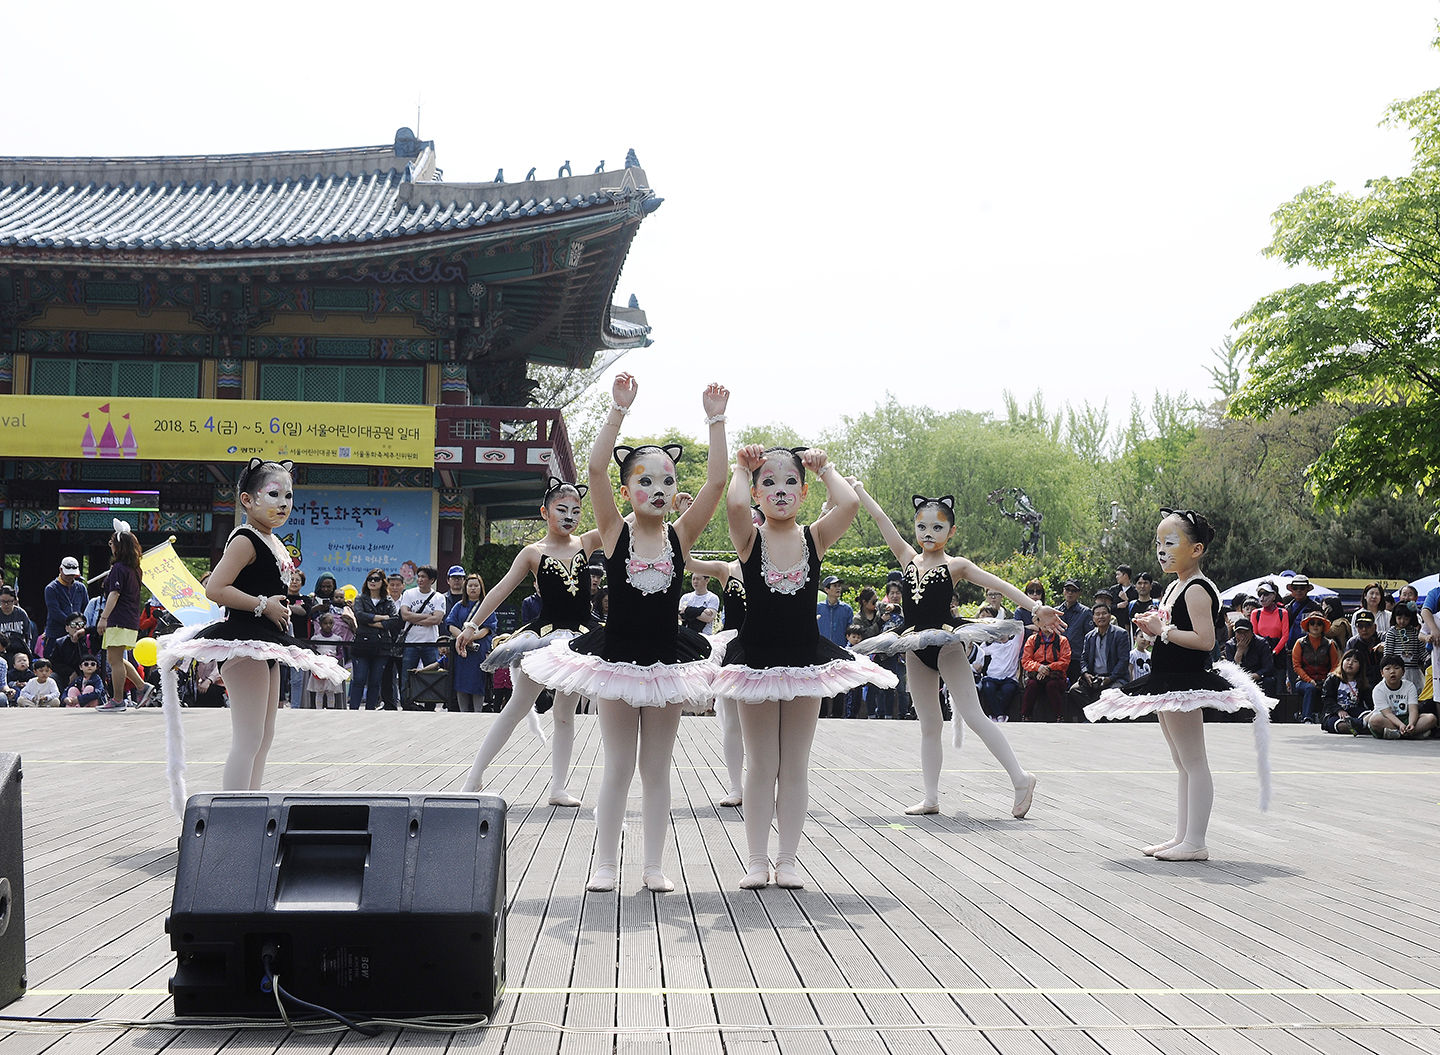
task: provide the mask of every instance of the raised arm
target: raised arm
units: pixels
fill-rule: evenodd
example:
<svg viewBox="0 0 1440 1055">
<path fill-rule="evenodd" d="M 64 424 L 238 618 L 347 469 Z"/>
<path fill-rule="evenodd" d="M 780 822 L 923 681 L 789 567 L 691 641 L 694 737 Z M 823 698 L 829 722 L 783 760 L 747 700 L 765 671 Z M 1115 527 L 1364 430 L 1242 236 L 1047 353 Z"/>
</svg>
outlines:
<svg viewBox="0 0 1440 1055">
<path fill-rule="evenodd" d="M 701 396 L 709 432 L 709 446 L 706 481 L 689 506 L 673 524 L 684 550 L 688 551 L 712 518 L 725 491 L 726 475 L 729 462 L 725 425 L 729 391 L 717 383 L 711 383 Z"/>
<path fill-rule="evenodd" d="M 953 579 L 962 579 L 986 589 L 998 590 L 1019 607 L 1034 612 L 1043 606 L 1015 586 L 986 571 L 967 558 L 957 556 L 949 559 L 949 565 Z"/>
<path fill-rule="evenodd" d="M 730 562 L 714 560 L 699 560 L 688 556 L 685 563 L 685 571 L 692 574 L 696 573 L 705 575 L 718 581 L 723 589 L 730 576 Z"/>
<path fill-rule="evenodd" d="M 822 556 L 849 528 L 860 508 L 860 501 L 855 491 L 837 469 L 829 463 L 825 451 L 811 447 L 802 456 L 802 461 L 806 468 L 814 473 L 827 488 L 828 495 L 826 503 L 828 510 L 811 527 L 811 532 L 818 554 Z"/>
<path fill-rule="evenodd" d="M 609 467 L 622 423 L 638 392 L 638 384 L 630 373 L 622 373 L 616 376 L 612 386 L 612 407 L 596 436 L 588 464 L 589 495 L 603 547 L 607 552 L 613 547 L 623 526 L 623 519 L 617 507 L 609 474 Z"/>
<path fill-rule="evenodd" d="M 756 530 L 752 516 L 751 505 L 752 477 L 763 464 L 763 446 L 759 444 L 749 444 L 737 450 L 735 466 L 727 494 L 727 523 L 731 540 L 738 557 L 742 562 L 748 558 L 754 541 Z"/>
<path fill-rule="evenodd" d="M 540 555 L 537 543 L 523 548 L 517 555 L 504 577 L 482 598 L 481 602 L 462 625 L 456 643 L 457 652 L 462 656 L 466 656 L 468 644 L 480 636 L 481 625 L 524 580 L 538 569 Z"/>
<path fill-rule="evenodd" d="M 901 534 L 896 526 L 876 500 L 866 491 L 862 482 L 857 477 L 847 476 L 846 480 L 857 494 L 861 508 L 871 517 L 880 529 L 882 536 L 894 555 L 903 567 L 915 559 L 918 553 Z"/>
</svg>

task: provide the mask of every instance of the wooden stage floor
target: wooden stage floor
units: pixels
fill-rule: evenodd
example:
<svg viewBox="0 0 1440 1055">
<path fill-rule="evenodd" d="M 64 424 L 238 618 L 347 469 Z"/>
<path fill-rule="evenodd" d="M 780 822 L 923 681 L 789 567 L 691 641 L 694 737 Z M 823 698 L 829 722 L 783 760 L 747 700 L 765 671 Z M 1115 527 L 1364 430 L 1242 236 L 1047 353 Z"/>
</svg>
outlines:
<svg viewBox="0 0 1440 1055">
<path fill-rule="evenodd" d="M 742 810 L 716 807 L 725 774 L 715 719 L 685 718 L 677 747 L 668 870 L 678 890 L 653 896 L 639 884 L 639 780 L 635 781 L 619 893 L 587 896 L 600 746 L 594 718 L 580 717 L 572 788 L 588 805 L 578 811 L 545 807 L 549 752 L 522 727 L 494 768 L 491 789 L 509 802 L 509 986 L 492 1027 L 451 1038 L 405 1030 L 376 1037 L 292 1035 L 283 1030 L 0 1034 L 0 1055 L 168 1049 L 173 1052 L 460 1051 L 483 1053 L 845 1053 L 1440 1052 L 1439 742 L 1399 743 L 1326 736 L 1311 726 L 1274 729 L 1275 804 L 1260 814 L 1249 725 L 1208 727 L 1217 792 L 1208 863 L 1168 864 L 1141 857 L 1136 847 L 1171 834 L 1176 782 L 1157 725 L 1006 727 L 1013 745 L 1040 782 L 1029 819 L 1011 820 L 1009 783 L 976 736 L 946 755 L 941 815 L 907 819 L 901 810 L 920 797 L 915 723 L 822 721 L 815 746 L 810 815 L 800 853 L 808 890 L 739 891 L 744 845 Z M 171 1013 L 165 986 L 174 962 L 162 924 L 170 906 L 178 828 L 165 803 L 159 711 L 125 714 L 0 710 L 0 750 L 23 754 L 29 993 L 0 1014 L 161 1018 Z M 310 790 L 455 790 L 490 716 L 283 711 L 266 786 Z M 226 712 L 187 711 L 191 791 L 217 790 L 229 732 Z"/>
</svg>

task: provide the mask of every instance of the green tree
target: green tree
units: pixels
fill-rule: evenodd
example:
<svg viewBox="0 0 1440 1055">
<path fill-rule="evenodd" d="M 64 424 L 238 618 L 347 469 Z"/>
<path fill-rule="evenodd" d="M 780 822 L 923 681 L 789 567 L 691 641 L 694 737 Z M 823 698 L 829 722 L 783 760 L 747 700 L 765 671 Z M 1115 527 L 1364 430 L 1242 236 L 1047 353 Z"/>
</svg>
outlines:
<svg viewBox="0 0 1440 1055">
<path fill-rule="evenodd" d="M 1238 321 L 1241 331 L 1237 346 L 1251 356 L 1251 375 L 1228 408 L 1232 416 L 1267 416 L 1331 402 L 1351 407 L 1354 413 L 1339 426 L 1327 448 L 1307 467 L 1306 478 L 1317 502 L 1343 507 L 1363 495 L 1398 495 L 1407 491 L 1432 499 L 1431 527 L 1440 528 L 1440 503 L 1433 502 L 1440 462 L 1440 292 L 1440 89 L 1391 105 L 1382 124 L 1410 130 L 1414 145 L 1412 171 L 1402 176 L 1370 179 L 1361 193 L 1342 192 L 1332 182 L 1306 188 L 1273 215 L 1274 239 L 1265 252 L 1289 265 L 1316 269 L 1326 277 L 1290 286 L 1260 299 Z"/>
</svg>

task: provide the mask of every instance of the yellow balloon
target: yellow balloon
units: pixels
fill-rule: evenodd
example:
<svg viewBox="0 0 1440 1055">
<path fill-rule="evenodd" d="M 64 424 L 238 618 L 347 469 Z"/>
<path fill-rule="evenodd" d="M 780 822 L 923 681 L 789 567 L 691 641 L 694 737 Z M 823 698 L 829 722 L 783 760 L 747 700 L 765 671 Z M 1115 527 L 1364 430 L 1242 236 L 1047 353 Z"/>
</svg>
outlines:
<svg viewBox="0 0 1440 1055">
<path fill-rule="evenodd" d="M 148 637 L 137 640 L 132 650 L 136 661 L 145 666 L 151 666 L 156 663 L 158 655 L 158 644 L 155 638 Z"/>
<path fill-rule="evenodd" d="M 343 589 L 343 595 L 346 601 L 353 602 L 359 593 L 356 587 L 352 585 L 346 585 Z"/>
</svg>

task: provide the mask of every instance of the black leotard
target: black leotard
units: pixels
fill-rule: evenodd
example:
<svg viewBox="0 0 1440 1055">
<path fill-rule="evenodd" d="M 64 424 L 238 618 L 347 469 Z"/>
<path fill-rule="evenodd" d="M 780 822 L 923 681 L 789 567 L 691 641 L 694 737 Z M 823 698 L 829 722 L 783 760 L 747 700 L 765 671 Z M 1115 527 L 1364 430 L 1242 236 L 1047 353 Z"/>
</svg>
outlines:
<svg viewBox="0 0 1440 1055">
<path fill-rule="evenodd" d="M 609 616 L 605 625 L 570 641 L 569 646 L 577 653 L 596 655 L 608 662 L 623 662 L 646 666 L 656 663 L 679 663 L 707 658 L 710 645 L 704 636 L 679 626 L 677 620 L 679 601 L 684 591 L 684 577 L 680 572 L 685 558 L 673 526 L 665 525 L 670 551 L 671 577 L 668 587 L 646 594 L 630 583 L 628 573 L 630 554 L 630 524 L 623 525 L 612 554 L 605 558 L 607 579 L 610 586 Z"/>
<path fill-rule="evenodd" d="M 590 576 L 587 570 L 588 558 L 582 549 L 566 562 L 548 554 L 541 554 L 535 575 L 536 587 L 541 599 L 541 611 L 534 620 L 518 630 L 533 632 L 543 637 L 559 629 L 580 631 L 598 624 L 593 614 Z"/>
<path fill-rule="evenodd" d="M 763 566 L 763 541 L 758 531 L 747 559 L 741 564 L 746 594 L 746 614 L 739 633 L 726 650 L 723 666 L 740 665 L 758 669 L 777 667 L 806 667 L 855 657 L 847 650 L 820 636 L 815 611 L 815 594 L 811 584 L 819 582 L 820 560 L 814 545 L 810 529 L 807 525 L 802 530 L 807 556 L 801 588 L 788 594 L 774 589 L 766 580 L 766 570 Z"/>
<path fill-rule="evenodd" d="M 922 575 L 913 560 L 906 567 L 901 581 L 902 595 L 902 612 L 906 630 L 922 630 L 937 629 L 958 623 L 951 615 L 951 605 L 954 594 L 954 586 L 948 563 L 943 562 Z M 931 646 L 911 653 L 926 666 L 938 670 L 939 646 Z"/>
<path fill-rule="evenodd" d="M 745 618 L 747 599 L 745 584 L 741 577 L 732 575 L 728 579 L 722 595 L 724 619 L 723 629 L 737 631 L 742 627 Z"/>
</svg>

